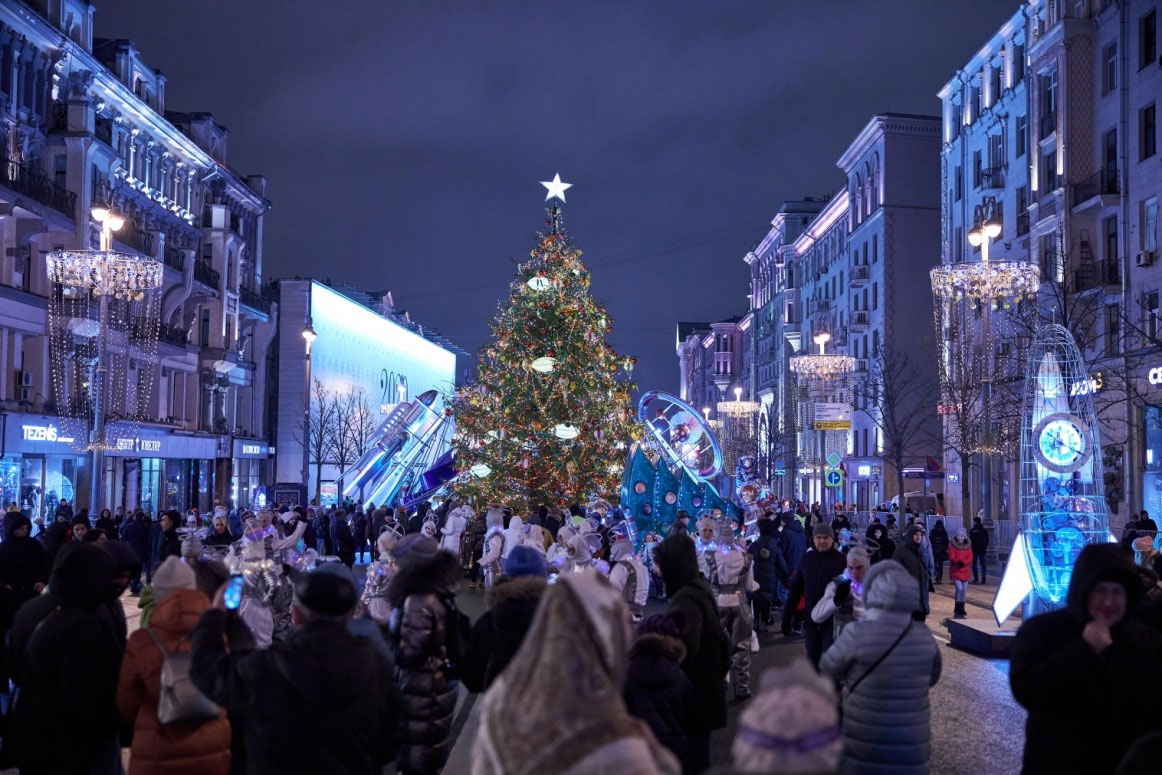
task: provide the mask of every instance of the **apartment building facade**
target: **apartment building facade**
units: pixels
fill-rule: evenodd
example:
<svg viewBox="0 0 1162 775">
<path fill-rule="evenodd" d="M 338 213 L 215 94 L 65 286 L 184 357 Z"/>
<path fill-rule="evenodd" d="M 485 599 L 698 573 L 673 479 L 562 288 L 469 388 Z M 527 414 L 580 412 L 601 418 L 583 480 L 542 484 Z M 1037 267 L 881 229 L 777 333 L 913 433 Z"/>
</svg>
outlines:
<svg viewBox="0 0 1162 775">
<path fill-rule="evenodd" d="M 0 239 L 0 401 L 4 407 L 0 497 L 40 517 L 62 499 L 97 508 L 210 508 L 216 501 L 249 505 L 271 474 L 266 369 L 277 309 L 263 288 L 262 222 L 269 207 L 262 176 L 242 176 L 228 165 L 226 129 L 209 114 L 166 111 L 166 76 L 148 65 L 131 41 L 92 38 L 94 7 L 84 0 L 49 0 L 29 3 L 0 0 L 0 133 L 5 157 L 0 173 Z M 45 259 L 53 250 L 97 248 L 100 230 L 90 211 L 97 206 L 118 209 L 126 223 L 114 236 L 114 250 L 156 259 L 164 265 L 158 357 L 131 360 L 136 379 L 150 372 L 155 388 L 146 423 L 108 429 L 114 449 L 105 455 L 101 504 L 90 504 L 91 477 L 86 453 L 56 435 L 57 417 L 49 348 L 47 307 L 51 291 Z"/>
</svg>

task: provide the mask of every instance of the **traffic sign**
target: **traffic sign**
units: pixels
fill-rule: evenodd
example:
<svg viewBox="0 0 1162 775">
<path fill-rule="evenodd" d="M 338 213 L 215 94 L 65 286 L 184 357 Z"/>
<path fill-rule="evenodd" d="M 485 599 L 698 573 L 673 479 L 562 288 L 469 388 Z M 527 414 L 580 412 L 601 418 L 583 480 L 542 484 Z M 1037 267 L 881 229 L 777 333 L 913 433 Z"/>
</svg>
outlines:
<svg viewBox="0 0 1162 775">
<path fill-rule="evenodd" d="M 835 468 L 839 466 L 842 460 L 841 455 L 835 451 L 831 451 L 826 457 L 825 459 L 829 467 Z"/>
<path fill-rule="evenodd" d="M 824 475 L 824 480 L 825 486 L 834 488 L 837 487 L 841 487 L 844 479 L 842 469 L 832 467 L 826 469 Z"/>
</svg>

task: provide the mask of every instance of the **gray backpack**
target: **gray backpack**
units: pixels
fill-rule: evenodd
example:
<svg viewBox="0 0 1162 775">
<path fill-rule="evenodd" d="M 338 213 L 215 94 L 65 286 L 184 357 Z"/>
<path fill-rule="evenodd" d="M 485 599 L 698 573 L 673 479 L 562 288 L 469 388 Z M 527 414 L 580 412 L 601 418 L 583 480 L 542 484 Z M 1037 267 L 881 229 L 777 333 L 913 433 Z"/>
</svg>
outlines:
<svg viewBox="0 0 1162 775">
<path fill-rule="evenodd" d="M 219 718 L 219 708 L 194 685 L 190 677 L 190 671 L 192 656 L 190 652 L 167 652 L 160 640 L 151 628 L 145 628 L 163 655 L 160 680 L 160 691 L 157 712 L 159 723 L 165 724 L 201 722 Z"/>
</svg>

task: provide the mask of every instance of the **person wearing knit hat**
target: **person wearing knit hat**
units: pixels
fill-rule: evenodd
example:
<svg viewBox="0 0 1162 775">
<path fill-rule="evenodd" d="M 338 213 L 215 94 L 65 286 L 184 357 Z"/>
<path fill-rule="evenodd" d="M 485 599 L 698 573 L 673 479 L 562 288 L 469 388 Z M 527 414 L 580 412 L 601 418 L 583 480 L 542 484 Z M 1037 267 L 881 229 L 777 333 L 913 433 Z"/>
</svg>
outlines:
<svg viewBox="0 0 1162 775">
<path fill-rule="evenodd" d="M 833 638 L 838 638 L 845 626 L 864 617 L 866 610 L 863 597 L 863 585 L 868 571 L 871 565 L 868 550 L 860 545 L 850 549 L 846 555 L 846 570 L 829 583 L 823 595 L 810 612 L 812 620 L 819 625 L 829 620 L 833 621 Z"/>
<path fill-rule="evenodd" d="M 504 562 L 503 569 L 504 575 L 509 578 L 524 576 L 537 576 L 544 577 L 548 574 L 544 557 L 533 548 L 527 546 L 519 545 L 512 548 Z"/>
<path fill-rule="evenodd" d="M 801 657 L 787 667 L 773 669 L 763 674 L 758 692 L 739 717 L 739 729 L 731 747 L 734 771 L 740 773 L 784 773 L 790 775 L 836 773 L 843 747 L 836 692 L 828 679 L 817 674 L 805 658 Z"/>
<path fill-rule="evenodd" d="M 834 632 L 833 623 L 829 620 L 818 622 L 811 618 L 809 614 L 824 596 L 829 582 L 845 571 L 847 558 L 834 546 L 834 535 L 829 524 L 819 523 L 815 528 L 812 535 L 813 548 L 803 555 L 792 577 L 791 585 L 783 610 L 781 629 L 785 637 L 789 636 L 797 607 L 802 599 L 804 615 L 802 624 L 807 655 L 812 664 L 817 665 L 821 656 L 833 642 Z"/>
<path fill-rule="evenodd" d="M 918 621 L 923 621 L 930 612 L 929 595 L 929 585 L 934 568 L 923 548 L 924 530 L 922 525 L 914 523 L 905 527 L 903 540 L 891 557 L 899 563 L 915 578 L 919 587 L 915 615 Z"/>
<path fill-rule="evenodd" d="M 190 566 L 177 557 L 170 556 L 166 558 L 154 573 L 152 586 L 154 606 L 158 604 L 172 591 L 178 589 L 196 589 L 196 575 Z"/>
<path fill-rule="evenodd" d="M 387 586 L 387 601 L 398 613 L 391 618 L 389 637 L 397 662 L 397 676 L 403 699 L 399 708 L 403 745 L 396 762 L 397 769 L 407 773 L 440 772 L 450 749 L 447 742 L 459 689 L 458 679 L 449 672 L 448 640 L 453 633 L 461 634 L 461 615 L 455 607 L 455 592 L 461 571 L 458 559 L 450 553 L 441 550 L 434 538 L 410 533 L 395 545 L 392 556 L 398 569 Z"/>
<path fill-rule="evenodd" d="M 485 534 L 482 555 L 478 562 L 484 573 L 484 588 L 490 588 L 502 574 L 502 561 L 506 547 L 506 538 L 502 511 L 498 504 L 490 503 L 486 516 L 487 529 Z"/>
</svg>

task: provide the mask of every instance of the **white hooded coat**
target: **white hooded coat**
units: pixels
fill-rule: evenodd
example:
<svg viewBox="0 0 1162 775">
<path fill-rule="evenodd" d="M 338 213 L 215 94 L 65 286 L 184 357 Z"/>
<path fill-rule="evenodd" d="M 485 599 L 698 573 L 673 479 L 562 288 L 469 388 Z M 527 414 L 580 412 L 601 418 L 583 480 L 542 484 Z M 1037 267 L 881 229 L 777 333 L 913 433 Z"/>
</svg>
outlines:
<svg viewBox="0 0 1162 775">
<path fill-rule="evenodd" d="M 441 530 L 441 547 L 459 556 L 461 535 L 466 528 L 469 520 L 474 514 L 467 505 L 455 508 L 449 513 Z"/>
<path fill-rule="evenodd" d="M 507 557 L 507 556 L 512 547 L 523 544 L 525 538 L 523 521 L 520 517 L 514 516 L 510 520 L 508 528 L 504 530 L 505 541 L 505 545 L 502 556 Z"/>
</svg>

